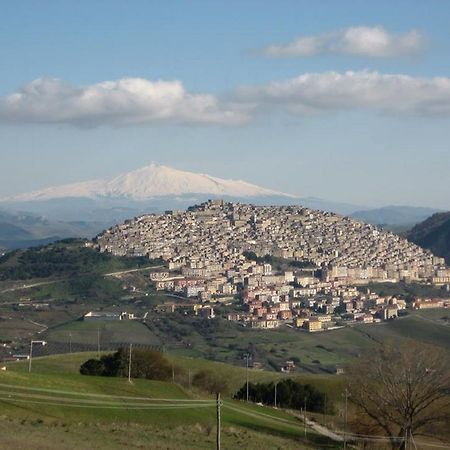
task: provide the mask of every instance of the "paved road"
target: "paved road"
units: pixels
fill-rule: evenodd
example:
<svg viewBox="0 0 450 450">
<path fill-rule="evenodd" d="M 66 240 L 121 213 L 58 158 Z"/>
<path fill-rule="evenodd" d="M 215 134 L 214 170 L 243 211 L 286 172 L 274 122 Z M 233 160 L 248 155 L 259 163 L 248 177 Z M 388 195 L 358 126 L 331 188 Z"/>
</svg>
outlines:
<svg viewBox="0 0 450 450">
<path fill-rule="evenodd" d="M 52 284 L 62 281 L 66 280 L 64 279 L 56 279 L 58 280 L 53 280 L 49 281 L 34 283 L 26 285 L 22 285 L 0 291 L 0 293 L 14 292 L 14 291 L 30 289 L 34 287 L 38 287 L 40 286 Z"/>
<path fill-rule="evenodd" d="M 123 274 L 131 273 L 141 271 L 147 270 L 160 268 L 164 267 L 163 265 L 160 265 L 156 266 L 149 266 L 133 269 L 126 270 L 115 272 L 107 273 L 103 275 L 105 276 L 115 276 Z"/>
</svg>

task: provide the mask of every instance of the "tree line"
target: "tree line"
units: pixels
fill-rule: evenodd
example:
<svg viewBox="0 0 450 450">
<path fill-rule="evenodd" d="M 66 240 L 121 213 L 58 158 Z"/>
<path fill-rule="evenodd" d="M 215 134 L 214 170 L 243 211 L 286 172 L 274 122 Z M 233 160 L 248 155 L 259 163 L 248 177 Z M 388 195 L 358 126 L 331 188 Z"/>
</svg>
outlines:
<svg viewBox="0 0 450 450">
<path fill-rule="evenodd" d="M 309 384 L 304 384 L 292 379 L 285 379 L 276 383 L 272 382 L 266 383 L 249 383 L 248 389 L 249 393 L 249 400 L 256 403 L 261 403 L 267 405 L 275 405 L 275 391 L 276 393 L 276 403 L 277 407 L 300 410 L 305 408 L 311 412 L 315 412 L 331 414 L 335 411 L 333 403 L 326 394 Z M 235 395 L 235 399 L 246 399 L 247 395 L 247 384 L 244 384 Z"/>
</svg>

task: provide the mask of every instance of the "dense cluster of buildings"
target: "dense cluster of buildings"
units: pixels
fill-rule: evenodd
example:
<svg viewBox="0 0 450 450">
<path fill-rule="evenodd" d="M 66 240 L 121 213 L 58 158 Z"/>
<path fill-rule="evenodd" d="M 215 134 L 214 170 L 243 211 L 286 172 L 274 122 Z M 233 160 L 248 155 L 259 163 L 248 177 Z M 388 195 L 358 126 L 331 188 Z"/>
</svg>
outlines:
<svg viewBox="0 0 450 450">
<path fill-rule="evenodd" d="M 405 300 L 391 296 L 381 296 L 364 287 L 332 282 L 319 278 L 312 273 L 288 271 L 273 274 L 271 264 L 259 264 L 254 261 L 245 261 L 233 269 L 228 271 L 224 275 L 207 278 L 201 277 L 186 277 L 178 272 L 171 273 L 167 270 L 161 270 L 151 273 L 150 278 L 155 284 L 157 290 L 164 291 L 178 299 L 190 300 L 192 304 L 191 312 L 196 314 L 207 305 L 212 308 L 211 301 L 224 303 L 232 307 L 232 312 L 226 313 L 226 318 L 252 328 L 267 329 L 276 328 L 284 324 L 294 327 L 305 329 L 310 332 L 329 330 L 351 323 L 370 323 L 398 318 L 407 307 Z M 411 306 L 416 309 L 450 307 L 450 300 L 436 299 L 418 299 Z M 178 308 L 186 308 L 186 302 L 168 304 L 160 311 L 173 312 Z M 209 317 L 215 316 L 212 309 Z"/>
<path fill-rule="evenodd" d="M 97 241 L 100 251 L 109 251 L 116 255 L 141 256 L 165 259 L 172 269 L 183 269 L 186 275 L 205 277 L 225 272 L 241 262 L 245 251 L 250 251 L 259 256 L 270 255 L 291 260 L 307 261 L 325 269 L 327 280 L 346 280 L 353 282 L 372 280 L 414 280 L 428 278 L 435 278 L 444 282 L 450 275 L 445 267 L 444 260 L 393 233 L 381 230 L 371 225 L 331 213 L 311 210 L 300 206 L 259 206 L 210 201 L 181 212 L 168 211 L 164 214 L 144 215 L 109 229 L 99 236 Z"/>
<path fill-rule="evenodd" d="M 164 214 L 139 217 L 107 230 L 96 239 L 99 250 L 121 255 L 161 258 L 167 262 L 167 269 L 153 272 L 150 276 L 157 289 L 202 302 L 239 300 L 239 307 L 227 318 L 255 328 L 274 328 L 285 322 L 314 332 L 335 327 L 337 316 L 366 323 L 396 317 L 405 306 L 404 301 L 394 298 L 384 298 L 370 292 L 358 290 L 355 286 L 366 284 L 370 281 L 406 281 L 429 280 L 443 284 L 450 280 L 450 270 L 444 265 L 444 260 L 394 234 L 357 221 L 330 213 L 310 210 L 299 206 L 265 207 L 210 201 L 181 212 L 168 211 Z M 249 254 L 261 257 L 269 255 L 284 263 L 284 269 L 275 271 L 263 258 L 255 260 L 246 258 Z M 309 268 L 305 269 L 296 263 L 308 262 Z"/>
</svg>

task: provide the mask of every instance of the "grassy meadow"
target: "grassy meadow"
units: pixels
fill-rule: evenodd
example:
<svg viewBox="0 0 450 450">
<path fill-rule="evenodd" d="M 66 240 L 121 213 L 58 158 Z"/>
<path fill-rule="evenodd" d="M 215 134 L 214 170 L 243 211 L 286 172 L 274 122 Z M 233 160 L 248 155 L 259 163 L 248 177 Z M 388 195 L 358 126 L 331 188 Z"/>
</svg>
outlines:
<svg viewBox="0 0 450 450">
<path fill-rule="evenodd" d="M 74 354 L 70 355 L 36 358 L 33 362 L 33 372 L 28 374 L 26 362 L 10 363 L 6 371 L 0 372 L 1 433 L 0 448 L 25 449 L 31 440 L 36 449 L 90 448 L 153 448 L 157 449 L 196 448 L 213 448 L 215 441 L 215 403 L 214 398 L 199 391 L 172 383 L 144 380 L 133 380 L 130 384 L 126 379 L 86 376 L 78 375 L 79 364 L 95 354 Z M 309 430 L 305 440 L 303 425 L 297 418 L 282 411 L 232 400 L 229 394 L 224 396 L 222 411 L 222 426 L 223 448 L 265 448 L 270 449 L 293 448 L 339 448 L 331 441 Z M 173 357 L 174 362 L 188 370 L 194 371 L 207 368 L 233 378 L 232 384 L 240 386 L 244 374 L 237 368 L 223 364 Z M 251 370 L 249 375 L 252 380 L 271 380 L 277 374 Z"/>
</svg>

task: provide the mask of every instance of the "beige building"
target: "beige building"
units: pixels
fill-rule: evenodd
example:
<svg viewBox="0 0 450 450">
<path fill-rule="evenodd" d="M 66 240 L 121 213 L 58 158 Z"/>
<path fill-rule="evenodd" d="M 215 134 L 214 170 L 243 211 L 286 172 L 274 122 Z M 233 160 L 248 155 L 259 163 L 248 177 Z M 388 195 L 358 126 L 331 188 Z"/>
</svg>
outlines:
<svg viewBox="0 0 450 450">
<path fill-rule="evenodd" d="M 304 326 L 307 330 L 309 332 L 314 332 L 321 331 L 322 329 L 322 323 L 319 319 L 315 317 L 311 317 L 309 320 L 305 321 Z"/>
</svg>

